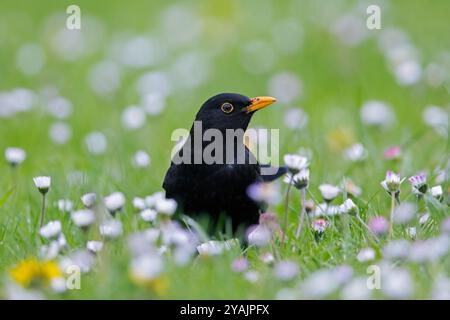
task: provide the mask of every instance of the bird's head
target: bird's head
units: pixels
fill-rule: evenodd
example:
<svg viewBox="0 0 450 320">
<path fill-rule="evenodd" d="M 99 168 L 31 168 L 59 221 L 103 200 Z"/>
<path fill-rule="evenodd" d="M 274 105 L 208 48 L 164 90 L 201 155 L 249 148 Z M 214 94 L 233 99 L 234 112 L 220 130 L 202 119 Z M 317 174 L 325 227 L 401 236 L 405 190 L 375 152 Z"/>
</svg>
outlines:
<svg viewBox="0 0 450 320">
<path fill-rule="evenodd" d="M 212 97 L 203 104 L 196 116 L 196 121 L 202 121 L 202 126 L 204 130 L 213 128 L 221 130 L 230 129 L 241 129 L 246 130 L 253 114 L 257 111 L 275 102 L 277 100 L 272 97 L 263 96 L 251 98 L 235 93 L 223 93 Z"/>
</svg>

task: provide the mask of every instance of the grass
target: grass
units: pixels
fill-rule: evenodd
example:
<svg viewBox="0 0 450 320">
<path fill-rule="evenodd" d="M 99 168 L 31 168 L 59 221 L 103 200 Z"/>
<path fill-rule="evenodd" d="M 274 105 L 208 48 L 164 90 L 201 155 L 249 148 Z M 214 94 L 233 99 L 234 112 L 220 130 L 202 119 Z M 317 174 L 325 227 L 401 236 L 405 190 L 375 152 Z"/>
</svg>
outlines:
<svg viewBox="0 0 450 320">
<path fill-rule="evenodd" d="M 230 264 L 240 253 L 235 251 L 210 259 L 197 258 L 184 268 L 168 262 L 163 277 L 168 289 L 162 294 L 134 284 L 128 274 L 129 254 L 126 243 L 127 235 L 148 225 L 138 220 L 130 202 L 134 196 L 144 196 L 159 191 L 170 160 L 171 134 L 175 128 L 189 128 L 201 102 L 218 92 L 237 92 L 250 96 L 270 94 L 267 83 L 274 74 L 284 71 L 295 73 L 303 82 L 303 93 L 291 103 L 275 105 L 257 114 L 252 120 L 251 127 L 280 128 L 280 155 L 297 152 L 301 147 L 312 151 L 310 191 L 307 197 L 320 200 L 319 183 L 338 184 L 345 175 L 362 188 L 362 195 L 355 199 L 364 222 L 377 215 L 389 217 L 390 201 L 379 185 L 388 168 L 409 176 L 426 169 L 432 182 L 435 167 L 446 167 L 450 152 L 448 137 L 441 136 L 424 124 L 421 114 L 427 105 L 448 106 L 448 82 L 437 88 L 428 87 L 423 80 L 416 85 L 405 87 L 398 85 L 377 45 L 377 39 L 386 28 L 400 28 L 406 32 L 419 53 L 419 63 L 424 66 L 449 52 L 448 17 L 450 2 L 439 0 L 427 5 L 422 1 L 381 2 L 383 30 L 368 31 L 368 38 L 355 47 L 346 47 L 326 27 L 344 13 L 353 12 L 365 19 L 364 9 L 358 11 L 356 1 L 311 1 L 284 3 L 269 1 L 186 2 L 169 4 L 163 1 L 141 2 L 126 6 L 120 1 L 101 3 L 78 0 L 83 19 L 94 16 L 103 24 L 103 35 L 95 41 L 97 50 L 74 61 L 66 61 L 51 48 L 48 35 L 65 26 L 49 27 L 49 18 L 54 12 L 64 16 L 68 1 L 31 2 L 6 0 L 0 3 L 0 92 L 22 87 L 38 92 L 47 86 L 56 86 L 60 95 L 72 101 L 74 112 L 65 122 L 71 126 L 73 136 L 65 145 L 55 145 L 48 137 L 49 126 L 56 121 L 38 104 L 34 110 L 8 118 L 0 118 L 0 150 L 15 145 L 26 150 L 28 159 L 14 171 L 4 161 L 0 161 L 0 289 L 9 283 L 8 269 L 23 259 L 37 255 L 43 241 L 37 235 L 41 198 L 32 181 L 35 175 L 51 175 L 52 187 L 48 195 L 47 220 L 60 219 L 70 248 L 81 248 L 89 237 L 95 237 L 95 231 L 86 236 L 72 224 L 69 215 L 60 214 L 55 203 L 60 198 L 70 199 L 81 209 L 80 195 L 92 191 L 104 196 L 120 190 L 127 196 L 127 203 L 119 218 L 124 225 L 124 236 L 107 245 L 93 271 L 82 276 L 82 289 L 69 291 L 61 295 L 45 292 L 51 298 L 152 298 L 273 299 L 282 288 L 292 288 L 316 271 L 343 265 L 352 266 L 355 276 L 366 277 L 367 263 L 357 262 L 356 255 L 361 249 L 370 245 L 377 253 L 376 263 L 384 262 L 381 249 L 389 240 L 374 242 L 363 226 L 355 218 L 334 218 L 322 241 L 317 242 L 306 224 L 296 252 L 277 244 L 280 258 L 295 261 L 300 269 L 298 278 L 285 282 L 275 279 L 272 267 L 260 262 L 258 249 L 251 247 L 247 252 L 251 268 L 259 272 L 260 280 L 250 284 L 243 276 L 230 270 Z M 209 72 L 206 80 L 193 89 L 177 82 L 177 77 L 171 78 L 174 87 L 161 114 L 147 119 L 146 126 L 136 131 L 125 130 L 121 124 L 121 114 L 124 107 L 139 103 L 139 96 L 135 89 L 135 80 L 146 71 L 170 71 L 177 59 L 187 53 L 202 54 Z M 160 39 L 167 53 L 155 66 L 134 69 L 123 67 L 120 88 L 104 97 L 96 95 L 89 86 L 87 76 L 93 65 L 109 56 L 111 40 L 120 34 L 151 35 Z M 194 28 L 199 20 L 205 26 L 199 35 L 184 43 L 171 44 L 178 34 L 165 34 L 161 26 L 169 6 L 180 6 L 194 12 L 196 16 L 187 26 Z M 413 298 L 429 298 L 432 284 L 439 274 L 450 275 L 449 254 L 439 261 L 423 265 L 407 262 L 398 264 L 408 269 L 414 280 Z M 396 116 L 396 124 L 385 130 L 370 128 L 360 122 L 360 107 L 366 100 L 381 100 L 391 105 Z M 21 74 L 16 65 L 16 51 L 26 42 L 40 43 L 46 55 L 45 67 L 35 76 Z M 302 29 L 302 43 L 296 52 L 284 56 L 272 35 L 275 24 L 288 18 L 298 22 Z M 251 73 L 243 63 L 242 52 L 247 44 L 255 39 L 266 42 L 269 52 L 261 51 L 254 59 L 274 55 L 273 65 L 263 73 Z M 448 205 L 423 201 L 418 203 L 420 213 L 429 212 L 433 218 L 427 226 L 419 229 L 418 240 L 439 235 L 440 224 L 449 214 Z M 309 116 L 308 126 L 301 130 L 291 130 L 284 126 L 284 112 L 291 107 L 302 107 Z M 100 156 L 89 153 L 84 143 L 85 136 L 91 131 L 102 131 L 108 139 L 108 150 Z M 362 142 L 370 154 L 364 162 L 356 164 L 342 158 L 342 145 L 349 142 Z M 301 193 L 292 189 L 289 217 L 289 242 L 293 244 Z M 139 149 L 147 150 L 152 160 L 150 168 L 140 170 L 132 165 L 132 156 Z M 383 150 L 392 145 L 402 145 L 403 156 L 399 162 L 383 161 Z M 414 201 L 408 183 L 403 183 L 401 195 L 402 201 Z M 396 226 L 394 238 L 407 238 L 404 227 Z M 269 208 L 282 217 L 284 205 Z M 81 183 L 73 181 L 76 172 L 84 174 Z M 386 297 L 380 292 L 374 292 L 372 298 Z M 325 297 L 340 297 L 339 290 Z M 448 179 L 442 186 L 445 192 L 449 186 Z M 343 199 L 339 198 L 333 203 L 340 204 Z"/>
</svg>

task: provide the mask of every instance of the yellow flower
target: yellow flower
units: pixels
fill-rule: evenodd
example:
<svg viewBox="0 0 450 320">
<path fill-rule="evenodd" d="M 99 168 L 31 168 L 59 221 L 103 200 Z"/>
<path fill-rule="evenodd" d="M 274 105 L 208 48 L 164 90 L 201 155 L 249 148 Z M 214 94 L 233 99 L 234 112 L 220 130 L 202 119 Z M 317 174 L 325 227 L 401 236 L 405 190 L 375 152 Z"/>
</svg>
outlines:
<svg viewBox="0 0 450 320">
<path fill-rule="evenodd" d="M 24 287 L 28 287 L 32 285 L 40 284 L 47 285 L 54 279 L 62 276 L 61 270 L 60 270 L 58 265 L 53 261 L 40 261 L 34 258 L 30 258 L 23 261 L 18 264 L 9 271 L 10 275 L 13 280 Z"/>
<path fill-rule="evenodd" d="M 353 144 L 355 140 L 353 131 L 351 129 L 344 127 L 340 127 L 330 131 L 327 136 L 327 142 L 329 147 L 332 151 L 339 152 L 344 150 Z"/>
<path fill-rule="evenodd" d="M 169 286 L 169 282 L 167 278 L 161 276 L 154 278 L 151 279 L 140 277 L 132 273 L 130 273 L 130 278 L 132 282 L 136 285 L 149 289 L 153 292 L 158 296 L 160 297 L 165 296 L 168 290 Z"/>
</svg>

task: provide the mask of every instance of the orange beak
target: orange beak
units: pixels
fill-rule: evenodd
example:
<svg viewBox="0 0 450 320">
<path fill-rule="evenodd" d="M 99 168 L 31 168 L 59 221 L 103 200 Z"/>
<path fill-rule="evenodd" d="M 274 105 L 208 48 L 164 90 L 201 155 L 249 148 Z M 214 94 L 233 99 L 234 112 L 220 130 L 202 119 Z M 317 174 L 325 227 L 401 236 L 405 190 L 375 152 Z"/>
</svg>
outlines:
<svg viewBox="0 0 450 320">
<path fill-rule="evenodd" d="M 276 102 L 276 98 L 268 96 L 259 96 L 261 97 L 256 97 L 251 99 L 251 104 L 242 110 L 248 113 L 256 111 L 264 108 Z"/>
</svg>

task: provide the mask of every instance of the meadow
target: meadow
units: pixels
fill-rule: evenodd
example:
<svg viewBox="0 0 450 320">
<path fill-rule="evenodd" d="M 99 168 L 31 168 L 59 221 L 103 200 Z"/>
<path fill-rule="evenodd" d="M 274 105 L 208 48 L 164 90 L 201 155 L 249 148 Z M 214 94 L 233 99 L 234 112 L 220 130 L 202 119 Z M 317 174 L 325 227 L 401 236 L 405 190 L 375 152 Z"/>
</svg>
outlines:
<svg viewBox="0 0 450 320">
<path fill-rule="evenodd" d="M 445 0 L 353 1 L 271 1 L 132 1 L 43 1 L 5 0 L 0 2 L 0 152 L 3 156 L 0 162 L 0 298 L 99 299 L 450 299 L 450 144 L 449 140 L 450 86 L 450 2 Z M 307 187 L 289 189 L 287 240 L 281 240 L 288 184 L 281 179 L 267 188 L 261 197 L 269 197 L 268 224 L 262 223 L 248 246 L 236 242 L 231 234 L 203 235 L 206 221 L 199 221 L 195 228 L 201 235 L 195 238 L 173 220 L 171 203 L 160 193 L 174 143 L 170 134 L 179 127 L 189 129 L 198 109 L 206 99 L 220 92 L 237 92 L 251 97 L 270 95 L 278 99 L 277 103 L 254 115 L 250 127 L 279 129 L 279 163 L 289 154 L 307 159 L 309 172 Z M 44 230 L 39 227 L 43 196 L 33 178 L 40 176 L 52 177 L 46 200 Z M 81 9 L 81 30 L 68 30 L 66 8 L 74 3 Z M 381 9 L 381 29 L 368 30 L 366 7 L 376 3 Z M 80 289 L 67 289 L 67 281 L 78 285 L 67 266 L 80 267 Z M 299 238 L 295 235 L 302 205 L 308 213 Z M 96 193 L 95 205 L 90 198 L 81 196 Z"/>
</svg>

